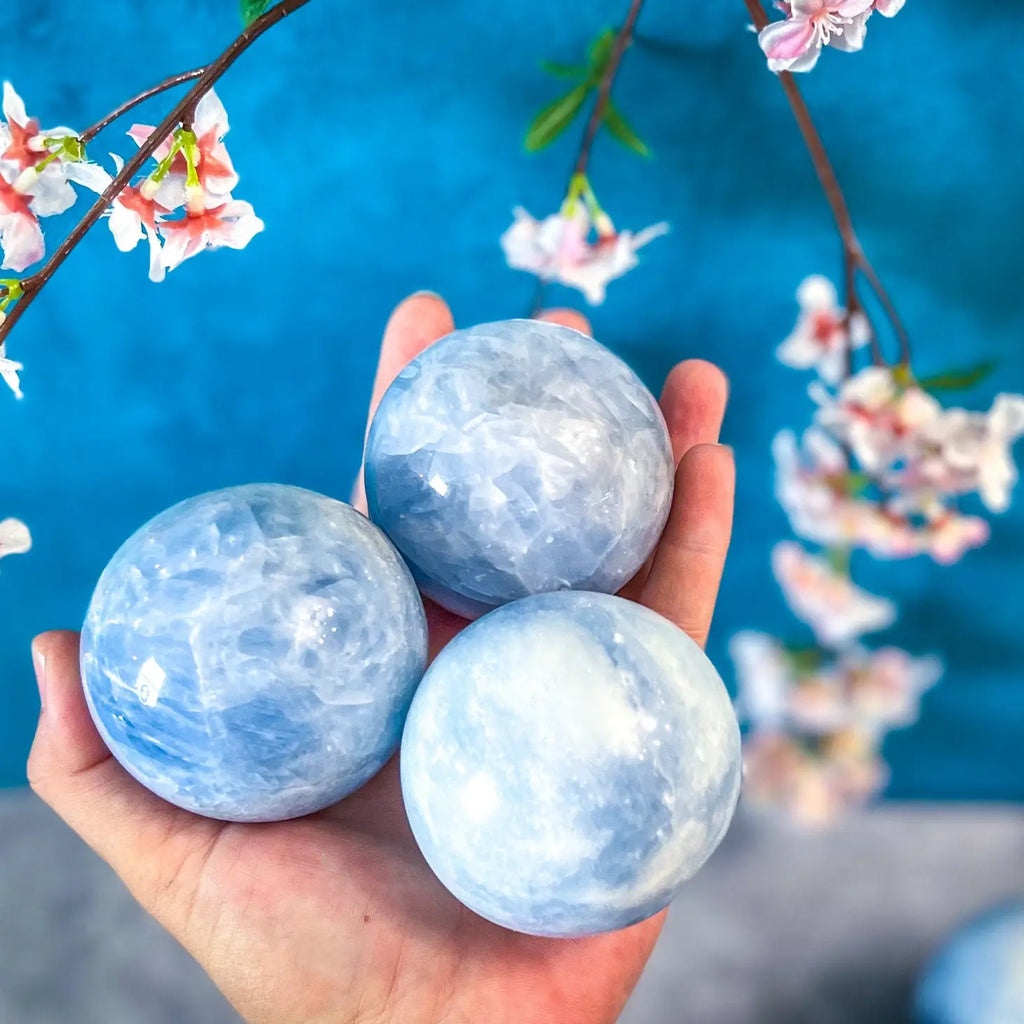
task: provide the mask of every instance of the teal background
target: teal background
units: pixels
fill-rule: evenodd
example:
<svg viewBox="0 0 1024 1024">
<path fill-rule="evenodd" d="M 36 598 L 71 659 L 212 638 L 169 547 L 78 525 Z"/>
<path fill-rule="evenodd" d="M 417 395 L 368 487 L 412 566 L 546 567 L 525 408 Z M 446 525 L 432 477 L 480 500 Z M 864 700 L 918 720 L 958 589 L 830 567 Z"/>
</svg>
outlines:
<svg viewBox="0 0 1024 1024">
<path fill-rule="evenodd" d="M 537 69 L 540 57 L 574 61 L 597 31 L 622 19 L 626 2 L 399 0 L 386 5 L 317 0 L 253 47 L 219 88 L 233 121 L 229 147 L 243 178 L 237 196 L 251 200 L 269 227 L 245 252 L 200 257 L 157 286 L 147 282 L 143 249 L 123 257 L 102 226 L 73 255 L 13 335 L 8 354 L 25 362 L 23 403 L 0 395 L 0 514 L 25 518 L 36 537 L 33 553 L 0 563 L 0 783 L 19 785 L 38 709 L 28 653 L 30 636 L 46 627 L 78 627 L 97 574 L 122 540 L 158 510 L 202 490 L 256 480 L 279 480 L 346 497 L 356 470 L 380 333 L 391 306 L 410 291 L 428 287 L 447 295 L 461 324 L 524 314 L 534 291 L 531 278 L 506 269 L 497 242 L 518 202 L 540 215 L 557 207 L 577 135 L 532 158 L 520 148 L 524 126 L 559 86 Z M 620 105 L 657 152 L 648 165 L 601 138 L 595 152 L 591 181 L 621 226 L 639 227 L 667 217 L 675 227 L 592 315 L 597 336 L 630 361 L 654 388 L 677 359 L 699 355 L 720 362 L 734 383 L 725 440 L 736 448 L 739 471 L 737 532 L 710 651 L 727 676 L 726 640 L 739 627 L 800 635 L 769 574 L 768 552 L 788 528 L 771 495 L 770 439 L 780 427 L 802 425 L 811 414 L 803 376 L 777 365 L 772 352 L 794 322 L 794 288 L 810 272 L 838 275 L 839 251 L 828 213 L 780 89 L 762 65 L 740 1 L 649 0 L 617 89 Z M 894 22 L 874 19 L 863 55 L 828 54 L 803 84 L 850 198 L 863 241 L 911 327 L 922 375 L 993 356 L 999 373 L 962 400 L 984 409 L 999 390 L 1024 390 L 1024 305 L 1020 284 L 1024 205 L 1024 153 L 1020 109 L 1024 68 L 1012 43 L 1019 30 L 1019 3 L 989 0 L 981 17 L 951 0 L 913 0 Z M 993 542 L 952 569 L 925 562 L 858 565 L 868 586 L 897 598 L 903 617 L 884 639 L 947 658 L 949 675 L 926 700 L 921 724 L 889 739 L 893 797 L 1024 799 L 1024 633 L 1021 629 L 1024 500 L 1012 512 L 993 520 Z M 238 28 L 234 0 L 171 0 L 167 3 L 19 1 L 6 5 L 0 67 L 45 124 L 87 125 L 136 90 L 214 56 Z M 110 131 L 93 152 L 130 147 Z M 156 101 L 142 120 L 157 121 L 167 102 Z M 48 222 L 51 245 L 66 224 Z M 552 301 L 579 301 L 553 288 Z"/>
</svg>

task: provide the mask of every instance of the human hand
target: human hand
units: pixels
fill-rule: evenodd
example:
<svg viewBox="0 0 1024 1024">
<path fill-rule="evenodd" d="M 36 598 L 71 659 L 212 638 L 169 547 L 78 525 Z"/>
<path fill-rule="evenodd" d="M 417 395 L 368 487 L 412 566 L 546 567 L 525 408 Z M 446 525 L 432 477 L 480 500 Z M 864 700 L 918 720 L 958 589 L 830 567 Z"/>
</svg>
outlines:
<svg viewBox="0 0 1024 1024">
<path fill-rule="evenodd" d="M 609 1024 L 616 1020 L 655 944 L 665 913 L 620 932 L 579 940 L 540 939 L 510 932 L 481 919 L 458 903 L 436 880 L 416 847 L 403 810 L 396 757 L 378 776 L 338 805 L 304 819 L 261 825 L 226 823 L 198 817 L 166 803 L 140 786 L 113 759 L 93 725 L 82 693 L 76 633 L 52 632 L 37 637 L 32 649 L 44 707 L 27 769 L 32 787 L 116 871 L 139 902 L 186 947 L 250 1024 Z M 708 631 L 731 531 L 734 473 L 731 452 L 716 444 L 727 398 L 726 378 L 708 363 L 691 359 L 672 369 L 661 399 L 678 463 L 673 510 L 658 550 L 623 594 L 667 616 L 703 645 Z M 396 308 L 385 333 L 370 412 L 398 371 L 424 348 L 453 329 L 451 313 L 439 297 L 419 293 Z M 467 623 L 427 601 L 432 656 Z M 589 333 L 589 324 L 577 313 L 559 310 L 544 317 Z M 353 501 L 365 511 L 360 492 Z"/>
</svg>

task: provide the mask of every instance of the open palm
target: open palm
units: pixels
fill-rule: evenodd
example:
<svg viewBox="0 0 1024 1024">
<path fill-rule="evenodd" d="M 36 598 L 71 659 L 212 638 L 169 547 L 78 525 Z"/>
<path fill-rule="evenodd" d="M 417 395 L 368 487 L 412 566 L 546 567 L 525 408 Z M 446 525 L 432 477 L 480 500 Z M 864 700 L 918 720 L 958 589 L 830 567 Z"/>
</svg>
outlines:
<svg viewBox="0 0 1024 1024">
<path fill-rule="evenodd" d="M 57 631 L 39 636 L 32 647 L 44 705 L 28 768 L 32 787 L 115 869 L 141 904 L 183 943 L 247 1020 L 256 1024 L 604 1024 L 616 1020 L 655 943 L 663 914 L 621 932 L 580 940 L 551 940 L 523 936 L 492 925 L 461 906 L 437 881 L 416 848 L 402 806 L 396 757 L 370 783 L 338 805 L 304 819 L 267 825 L 228 824 L 194 816 L 155 797 L 130 778 L 110 755 L 89 719 L 78 671 L 78 634 Z M 660 546 L 645 570 L 623 592 L 675 621 L 701 644 L 706 639 L 731 529 L 734 472 L 730 452 L 717 444 L 728 388 L 720 371 L 701 360 L 678 364 L 668 379 L 661 399 L 679 463 L 675 503 Z M 419 293 L 397 307 L 385 334 L 372 404 L 407 361 L 453 328 L 451 312 L 437 296 Z M 433 656 L 466 622 L 438 607 L 428 606 Z M 580 314 L 562 310 L 544 317 L 589 332 Z"/>
</svg>

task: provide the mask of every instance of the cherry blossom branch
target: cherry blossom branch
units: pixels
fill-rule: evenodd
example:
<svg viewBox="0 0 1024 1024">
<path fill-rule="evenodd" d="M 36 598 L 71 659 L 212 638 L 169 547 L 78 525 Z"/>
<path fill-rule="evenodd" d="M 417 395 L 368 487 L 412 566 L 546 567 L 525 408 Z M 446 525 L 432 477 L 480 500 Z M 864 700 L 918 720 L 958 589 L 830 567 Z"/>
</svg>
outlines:
<svg viewBox="0 0 1024 1024">
<path fill-rule="evenodd" d="M 593 146 L 605 117 L 610 99 L 613 85 L 626 51 L 632 43 L 636 24 L 645 0 L 631 0 L 631 5 L 626 20 L 616 37 L 611 54 L 600 84 L 596 101 L 586 128 L 573 174 L 573 178 L 586 175 Z"/>
<path fill-rule="evenodd" d="M 121 104 L 107 115 L 84 131 L 79 137 L 83 145 L 89 143 L 104 129 L 145 101 L 168 90 L 185 83 L 200 78 L 206 71 L 208 66 L 205 65 L 199 68 L 172 76 Z"/>
<path fill-rule="evenodd" d="M 909 335 L 890 297 L 860 244 L 846 198 L 819 132 L 793 74 L 781 71 L 779 78 L 811 157 L 817 174 L 834 217 L 843 244 L 846 305 L 849 316 L 867 316 L 856 291 L 857 273 L 863 274 L 890 321 L 900 344 L 900 366 L 907 370 L 911 362 L 911 345 Z M 756 30 L 762 31 L 770 22 L 761 0 L 745 0 Z M 885 365 L 877 337 L 872 329 L 871 336 L 872 357 L 876 365 Z"/>
<path fill-rule="evenodd" d="M 199 71 L 196 83 L 175 106 L 113 179 L 110 184 L 55 251 L 41 269 L 20 282 L 22 293 L 17 302 L 9 309 L 5 321 L 0 324 L 0 345 L 4 341 L 15 325 L 44 287 L 93 226 L 101 219 L 106 210 L 164 141 L 194 109 L 197 103 L 255 41 L 271 28 L 311 1 L 309 0 L 282 0 L 247 26 L 219 57 Z"/>
</svg>

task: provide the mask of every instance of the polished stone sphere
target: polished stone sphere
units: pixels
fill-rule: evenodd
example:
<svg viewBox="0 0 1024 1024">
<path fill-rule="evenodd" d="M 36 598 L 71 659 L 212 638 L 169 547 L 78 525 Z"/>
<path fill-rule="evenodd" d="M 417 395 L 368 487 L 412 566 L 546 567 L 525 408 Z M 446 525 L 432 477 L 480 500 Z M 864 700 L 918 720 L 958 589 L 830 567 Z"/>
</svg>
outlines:
<svg viewBox="0 0 1024 1024">
<path fill-rule="evenodd" d="M 199 814 L 231 821 L 271 821 L 309 814 L 342 799 L 373 776 L 396 749 L 411 698 L 426 665 L 426 626 L 422 604 L 408 569 L 381 532 L 351 507 L 313 492 L 282 485 L 247 485 L 201 495 L 170 508 L 141 528 L 116 553 L 99 580 L 82 631 L 81 666 L 87 700 L 98 730 L 118 761 L 145 786 L 168 801 Z"/>
<path fill-rule="evenodd" d="M 982 916 L 961 929 L 932 960 L 923 975 L 917 993 L 915 1021 L 919 1024 L 1022 1024 L 1024 1020 L 1024 901 L 1019 901 Z"/>
<path fill-rule="evenodd" d="M 627 365 L 591 338 L 565 327 L 533 320 L 513 320 L 457 331 L 429 347 L 400 373 L 380 402 L 367 439 L 365 479 L 370 515 L 402 552 L 424 592 L 452 611 L 471 617 L 530 594 L 566 589 L 614 593 L 638 571 L 654 548 L 667 520 L 673 489 L 673 455 L 665 422 L 655 399 Z"/>
<path fill-rule="evenodd" d="M 560 591 L 524 599 L 487 614 L 458 635 L 433 662 L 415 696 L 402 740 L 401 785 L 411 828 L 427 861 L 444 886 L 475 913 L 518 932 L 555 937 L 576 937 L 622 928 L 659 912 L 714 851 L 727 830 L 738 798 L 741 770 L 739 729 L 726 688 L 706 656 L 688 636 L 657 613 L 615 596 Z"/>
</svg>

